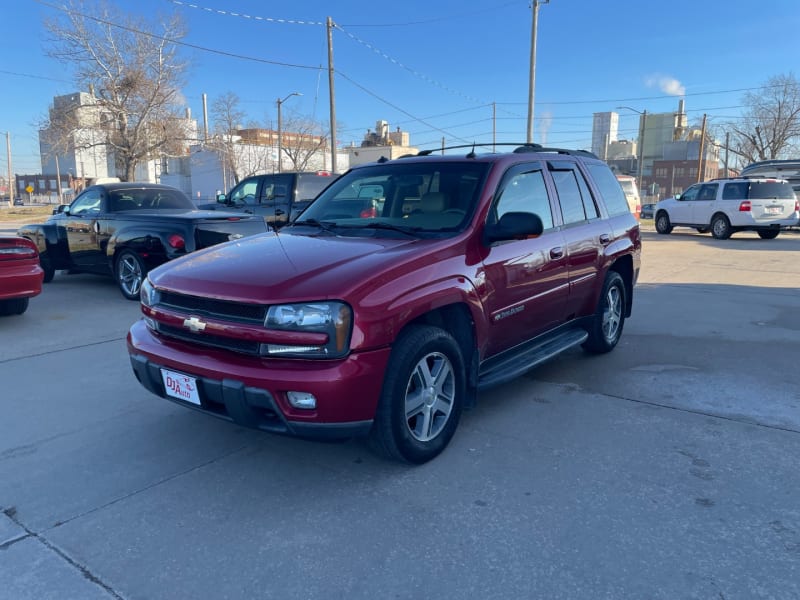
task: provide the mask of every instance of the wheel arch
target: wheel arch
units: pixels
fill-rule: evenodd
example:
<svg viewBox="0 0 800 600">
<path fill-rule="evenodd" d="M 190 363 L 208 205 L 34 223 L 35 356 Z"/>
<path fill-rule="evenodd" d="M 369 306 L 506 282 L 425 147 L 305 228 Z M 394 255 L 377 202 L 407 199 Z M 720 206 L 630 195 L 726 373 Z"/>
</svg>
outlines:
<svg viewBox="0 0 800 600">
<path fill-rule="evenodd" d="M 628 254 L 620 257 L 610 266 L 609 271 L 617 272 L 622 278 L 625 286 L 625 314 L 626 318 L 630 317 L 632 313 L 634 277 L 634 269 L 632 256 Z"/>
</svg>

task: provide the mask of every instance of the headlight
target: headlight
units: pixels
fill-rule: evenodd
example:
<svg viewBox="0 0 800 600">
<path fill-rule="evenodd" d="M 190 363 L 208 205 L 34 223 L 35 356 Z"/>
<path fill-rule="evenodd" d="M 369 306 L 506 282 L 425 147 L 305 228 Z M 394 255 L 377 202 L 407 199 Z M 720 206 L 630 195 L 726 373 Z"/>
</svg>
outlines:
<svg viewBox="0 0 800 600">
<path fill-rule="evenodd" d="M 278 344 L 261 344 L 261 354 L 269 356 L 337 358 L 348 353 L 352 324 L 352 310 L 346 303 L 331 301 L 325 302 L 279 305 L 271 306 L 268 310 L 264 325 L 268 329 L 314 333 L 327 333 L 329 342 L 322 346 Z"/>
<path fill-rule="evenodd" d="M 140 288 L 140 300 L 143 305 L 148 307 L 152 306 L 158 302 L 159 293 L 149 280 L 150 279 L 146 277 Z"/>
</svg>

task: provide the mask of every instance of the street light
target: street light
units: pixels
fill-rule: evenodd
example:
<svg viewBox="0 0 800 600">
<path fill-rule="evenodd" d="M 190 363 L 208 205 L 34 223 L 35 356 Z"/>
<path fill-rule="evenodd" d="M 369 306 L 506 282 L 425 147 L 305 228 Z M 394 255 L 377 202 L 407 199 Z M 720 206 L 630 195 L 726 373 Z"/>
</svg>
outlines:
<svg viewBox="0 0 800 600">
<path fill-rule="evenodd" d="M 640 111 L 631 107 L 625 106 L 618 106 L 617 109 L 626 109 L 641 115 L 641 125 L 639 137 L 639 148 L 638 171 L 637 185 L 640 195 L 642 192 L 642 178 L 644 167 L 644 139 L 646 128 L 646 124 L 647 110 Z"/>
<path fill-rule="evenodd" d="M 277 99 L 277 118 L 278 140 L 278 173 L 282 172 L 282 118 L 281 107 L 284 102 L 293 96 L 302 96 L 302 94 L 298 92 L 292 92 L 282 99 Z"/>
</svg>

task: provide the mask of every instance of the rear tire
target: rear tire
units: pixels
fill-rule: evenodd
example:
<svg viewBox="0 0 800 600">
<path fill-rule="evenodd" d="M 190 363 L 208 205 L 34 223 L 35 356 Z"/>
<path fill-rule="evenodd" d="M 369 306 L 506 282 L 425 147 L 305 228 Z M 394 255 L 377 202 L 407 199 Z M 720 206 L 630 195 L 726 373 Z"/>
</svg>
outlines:
<svg viewBox="0 0 800 600">
<path fill-rule="evenodd" d="M 126 299 L 133 300 L 138 300 L 141 287 L 147 272 L 143 261 L 137 254 L 130 250 L 124 250 L 119 253 L 115 262 L 115 276 L 121 292 Z"/>
<path fill-rule="evenodd" d="M 722 214 L 717 214 L 712 218 L 711 225 L 711 231 L 712 235 L 715 239 L 724 240 L 729 238 L 732 233 L 730 223 L 727 217 Z"/>
<path fill-rule="evenodd" d="M 668 215 L 665 211 L 660 211 L 655 218 L 655 226 L 657 233 L 662 234 L 670 234 L 673 229 Z"/>
<path fill-rule="evenodd" d="M 589 333 L 588 339 L 584 342 L 583 347 L 587 352 L 598 354 L 609 352 L 615 348 L 622 334 L 625 319 L 626 307 L 626 290 L 624 282 L 620 274 L 615 271 L 609 271 L 606 277 Z"/>
<path fill-rule="evenodd" d="M 374 451 L 390 458 L 414 464 L 420 464 L 431 460 L 443 451 L 453 437 L 459 421 L 466 392 L 464 361 L 459 346 L 449 333 L 440 328 L 426 325 L 412 325 L 400 333 L 393 347 L 387 367 L 381 394 L 369 440 L 370 445 Z"/>
<path fill-rule="evenodd" d="M 774 239 L 779 235 L 780 231 L 777 229 L 767 229 L 765 230 L 758 230 L 757 232 L 760 238 L 768 240 Z"/>
<path fill-rule="evenodd" d="M 0 301 L 0 316 L 19 315 L 23 314 L 27 310 L 29 302 L 29 298 L 16 298 Z"/>
</svg>

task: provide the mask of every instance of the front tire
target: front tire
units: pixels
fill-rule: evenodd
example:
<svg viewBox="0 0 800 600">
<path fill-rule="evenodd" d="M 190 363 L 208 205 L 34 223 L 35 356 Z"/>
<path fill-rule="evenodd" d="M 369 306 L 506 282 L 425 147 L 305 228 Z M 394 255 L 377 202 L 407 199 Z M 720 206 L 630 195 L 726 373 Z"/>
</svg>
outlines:
<svg viewBox="0 0 800 600">
<path fill-rule="evenodd" d="M 624 282 L 620 274 L 614 271 L 609 271 L 606 277 L 593 320 L 588 332 L 589 336 L 583 346 L 586 351 L 596 354 L 609 352 L 615 348 L 622 334 L 625 319 L 626 307 L 626 290 Z"/>
<path fill-rule="evenodd" d="M 711 225 L 711 231 L 712 235 L 715 239 L 724 240 L 729 238 L 732 234 L 730 222 L 726 216 L 722 214 L 717 214 L 712 218 Z"/>
<path fill-rule="evenodd" d="M 27 310 L 29 302 L 29 298 L 17 298 L 0 301 L 0 316 L 19 315 L 23 314 Z"/>
<path fill-rule="evenodd" d="M 656 216 L 655 222 L 655 226 L 657 233 L 662 234 L 670 234 L 673 228 L 670 221 L 669 217 L 667 213 L 661 210 Z"/>
<path fill-rule="evenodd" d="M 119 253 L 115 262 L 115 276 L 121 292 L 126 299 L 133 300 L 138 300 L 140 289 L 146 275 L 146 268 L 141 258 L 135 252 L 128 250 L 124 250 Z"/>
<path fill-rule="evenodd" d="M 768 240 L 774 239 L 778 236 L 780 231 L 777 229 L 767 229 L 765 230 L 758 230 L 757 232 L 760 238 Z"/>
<path fill-rule="evenodd" d="M 453 437 L 459 421 L 466 392 L 464 361 L 459 346 L 449 333 L 440 328 L 426 325 L 411 325 L 401 333 L 394 345 L 387 368 L 380 399 L 369 441 L 373 450 L 390 458 L 415 464 L 421 464 L 432 459 L 442 452 Z"/>
</svg>

